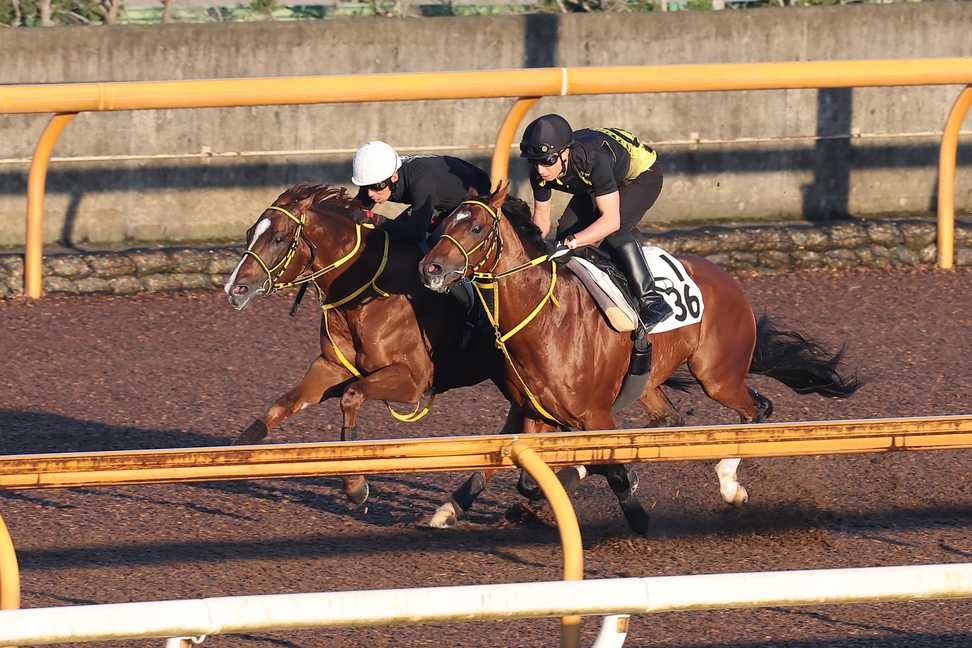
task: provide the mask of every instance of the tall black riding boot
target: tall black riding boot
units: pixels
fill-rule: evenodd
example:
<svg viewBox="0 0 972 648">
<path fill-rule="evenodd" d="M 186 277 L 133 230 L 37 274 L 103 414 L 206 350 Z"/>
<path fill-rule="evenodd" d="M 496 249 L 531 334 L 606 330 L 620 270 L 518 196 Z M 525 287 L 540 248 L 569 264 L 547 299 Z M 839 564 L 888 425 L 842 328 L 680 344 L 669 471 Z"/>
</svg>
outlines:
<svg viewBox="0 0 972 648">
<path fill-rule="evenodd" d="M 639 305 L 639 316 L 642 325 L 646 331 L 650 331 L 654 326 L 673 315 L 673 310 L 659 293 L 655 290 L 654 279 L 642 253 L 641 246 L 636 241 L 632 240 L 623 243 L 615 248 L 614 260 L 627 277 L 631 293 Z"/>
</svg>

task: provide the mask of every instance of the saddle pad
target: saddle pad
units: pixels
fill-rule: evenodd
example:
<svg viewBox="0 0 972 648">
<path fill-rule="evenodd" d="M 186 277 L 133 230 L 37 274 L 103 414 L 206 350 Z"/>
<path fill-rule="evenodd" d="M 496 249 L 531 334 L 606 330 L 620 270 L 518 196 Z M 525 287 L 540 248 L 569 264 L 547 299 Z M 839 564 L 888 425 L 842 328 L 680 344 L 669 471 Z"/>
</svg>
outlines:
<svg viewBox="0 0 972 648">
<path fill-rule="evenodd" d="M 702 319 L 704 304 L 701 291 L 679 260 L 660 248 L 652 246 L 643 246 L 642 250 L 655 281 L 656 290 L 663 296 L 674 312 L 673 316 L 655 326 L 649 333 L 661 333 L 697 323 Z M 630 331 L 635 330 L 636 314 L 621 291 L 606 273 L 582 258 L 572 257 L 567 265 L 582 281 L 609 321 L 612 327 L 619 331 Z"/>
<path fill-rule="evenodd" d="M 618 287 L 604 271 L 585 259 L 574 256 L 568 260 L 566 265 L 583 283 L 613 328 L 620 332 L 634 331 L 637 316 Z"/>
</svg>

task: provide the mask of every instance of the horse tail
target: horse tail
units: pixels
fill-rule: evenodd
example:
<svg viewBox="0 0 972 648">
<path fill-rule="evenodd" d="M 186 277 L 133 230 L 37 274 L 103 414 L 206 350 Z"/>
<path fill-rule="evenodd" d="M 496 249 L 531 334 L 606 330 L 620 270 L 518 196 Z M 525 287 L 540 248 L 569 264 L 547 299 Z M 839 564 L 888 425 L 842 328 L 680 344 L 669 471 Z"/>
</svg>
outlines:
<svg viewBox="0 0 972 648">
<path fill-rule="evenodd" d="M 838 352 L 831 354 L 815 341 L 797 332 L 777 329 L 765 313 L 757 319 L 756 342 L 749 373 L 769 376 L 781 382 L 799 394 L 814 393 L 837 398 L 846 398 L 855 393 L 862 383 L 858 376 L 843 376 L 839 368 L 847 349 L 843 345 Z"/>
</svg>

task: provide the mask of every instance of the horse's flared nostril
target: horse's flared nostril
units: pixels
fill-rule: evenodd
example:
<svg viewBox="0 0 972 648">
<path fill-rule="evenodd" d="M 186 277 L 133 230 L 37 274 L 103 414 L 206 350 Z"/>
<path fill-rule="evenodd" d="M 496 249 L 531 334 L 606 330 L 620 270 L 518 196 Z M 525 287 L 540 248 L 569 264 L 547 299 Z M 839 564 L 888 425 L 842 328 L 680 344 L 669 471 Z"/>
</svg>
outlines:
<svg viewBox="0 0 972 648">
<path fill-rule="evenodd" d="M 436 276 L 442 274 L 442 265 L 433 262 L 426 265 L 425 269 L 428 276 Z"/>
<path fill-rule="evenodd" d="M 243 285 L 234 285 L 231 290 L 231 294 L 237 296 L 242 296 L 246 294 L 249 290 L 247 286 Z"/>
</svg>

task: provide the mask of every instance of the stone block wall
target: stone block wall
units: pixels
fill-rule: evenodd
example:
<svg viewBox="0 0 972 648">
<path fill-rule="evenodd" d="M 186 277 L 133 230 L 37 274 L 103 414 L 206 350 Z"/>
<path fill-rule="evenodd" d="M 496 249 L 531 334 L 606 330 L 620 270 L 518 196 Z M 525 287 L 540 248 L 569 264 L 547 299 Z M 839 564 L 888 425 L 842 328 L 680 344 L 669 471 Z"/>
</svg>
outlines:
<svg viewBox="0 0 972 648">
<path fill-rule="evenodd" d="M 856 220 L 817 224 L 710 226 L 645 233 L 645 240 L 676 254 L 694 254 L 706 257 L 731 272 L 781 272 L 813 268 L 846 270 L 857 268 L 886 269 L 934 265 L 936 261 L 936 222 L 927 220 Z M 46 294 L 125 294 L 180 290 L 216 290 L 222 287 L 240 259 L 241 247 L 181 248 L 53 255 L 44 258 L 43 287 Z M 13 254 L 0 256 L 0 299 L 15 297 L 23 293 L 23 256 Z M 972 221 L 961 220 L 956 223 L 955 238 L 956 266 L 972 266 Z"/>
</svg>

